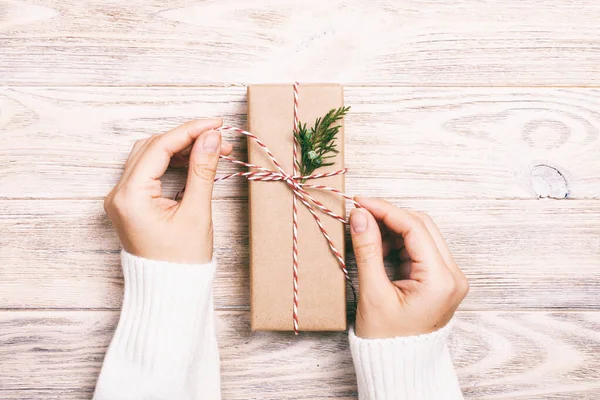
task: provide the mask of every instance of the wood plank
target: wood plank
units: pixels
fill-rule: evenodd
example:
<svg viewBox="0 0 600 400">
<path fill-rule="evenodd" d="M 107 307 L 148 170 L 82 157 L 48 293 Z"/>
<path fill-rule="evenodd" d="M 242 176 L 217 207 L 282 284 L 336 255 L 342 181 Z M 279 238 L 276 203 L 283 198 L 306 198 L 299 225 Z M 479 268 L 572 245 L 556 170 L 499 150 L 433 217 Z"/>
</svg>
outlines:
<svg viewBox="0 0 600 400">
<path fill-rule="evenodd" d="M 345 97 L 352 110 L 347 119 L 346 161 L 350 171 L 347 177 L 347 192 L 386 197 L 419 198 L 534 198 L 541 197 L 600 198 L 600 112 L 600 91 L 591 89 L 432 88 L 428 89 L 390 88 L 347 88 Z M 187 120 L 204 116 L 223 116 L 228 123 L 244 127 L 247 108 L 244 88 L 0 88 L 0 168 L 0 198 L 99 198 L 105 196 L 120 177 L 123 164 L 135 140 L 168 130 Z M 247 185 L 243 179 L 218 183 L 215 194 L 217 198 L 246 197 Z M 164 180 L 165 193 L 172 195 L 183 186 L 185 172 L 180 170 L 168 173 Z M 235 157 L 245 159 L 246 143 L 238 136 L 229 133 L 225 136 L 235 144 Z M 221 163 L 223 173 L 238 170 L 228 164 Z"/>
<path fill-rule="evenodd" d="M 466 399 L 530 398 L 549 399 L 583 398 L 591 399 L 600 392 L 600 313 L 596 312 L 460 312 L 449 344 Z M 219 342 L 221 351 L 223 397 L 227 399 L 356 398 L 355 376 L 345 333 L 303 333 L 298 339 L 289 333 L 251 333 L 248 312 L 218 312 Z M 99 311 L 9 312 L 0 312 L 0 395 L 3 399 L 72 398 L 90 398 L 104 354 L 118 319 L 118 311 Z"/>
<path fill-rule="evenodd" d="M 395 199 L 394 204 L 430 212 L 446 236 L 457 261 L 471 282 L 471 291 L 463 305 L 464 309 L 577 308 L 600 308 L 600 276 L 600 201 L 539 201 L 415 200 Z M 0 259 L 0 308 L 119 308 L 122 296 L 122 279 L 119 262 L 119 242 L 98 200 L 79 201 L 43 200 L 0 200 Z M 219 309 L 248 309 L 249 300 L 247 204 L 245 200 L 220 200 L 214 202 L 216 256 L 219 266 L 215 287 L 216 304 Z M 348 262 L 354 278 L 355 260 L 349 251 Z"/>
<path fill-rule="evenodd" d="M 195 3 L 179 0 L 167 3 L 157 0 L 82 2 L 75 4 L 67 0 L 4 0 L 0 23 L 0 85 L 224 85 L 264 81 L 337 81 L 349 84 L 452 85 L 485 86 L 526 85 L 573 86 L 598 84 L 600 56 L 598 49 L 600 6 L 596 0 L 525 2 L 518 0 L 466 0 L 450 2 L 376 0 L 367 4 L 358 0 L 326 2 L 314 0 L 300 2 L 259 0 L 244 2 L 225 0 Z"/>
</svg>

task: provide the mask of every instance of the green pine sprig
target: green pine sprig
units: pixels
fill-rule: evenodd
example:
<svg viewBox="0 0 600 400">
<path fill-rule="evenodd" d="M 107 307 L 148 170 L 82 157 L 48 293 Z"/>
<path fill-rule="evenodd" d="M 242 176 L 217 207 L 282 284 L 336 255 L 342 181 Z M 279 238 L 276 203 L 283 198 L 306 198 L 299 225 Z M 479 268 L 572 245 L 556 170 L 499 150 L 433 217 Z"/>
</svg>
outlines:
<svg viewBox="0 0 600 400">
<path fill-rule="evenodd" d="M 294 134 L 300 146 L 300 159 L 295 161 L 301 176 L 311 175 L 317 169 L 321 167 L 333 165 L 335 163 L 326 161 L 335 157 L 339 152 L 336 148 L 336 144 L 337 134 L 342 126 L 334 124 L 343 118 L 348 112 L 351 107 L 341 107 L 337 109 L 331 109 L 323 118 L 317 118 L 314 127 L 308 129 L 306 124 L 299 123 L 297 131 Z"/>
</svg>

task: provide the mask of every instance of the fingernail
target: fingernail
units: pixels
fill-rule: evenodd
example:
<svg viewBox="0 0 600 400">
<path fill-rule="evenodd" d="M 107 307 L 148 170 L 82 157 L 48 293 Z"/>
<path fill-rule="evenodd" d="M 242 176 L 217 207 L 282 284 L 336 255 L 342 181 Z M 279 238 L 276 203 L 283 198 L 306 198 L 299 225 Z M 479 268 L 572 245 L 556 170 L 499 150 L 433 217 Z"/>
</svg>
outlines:
<svg viewBox="0 0 600 400">
<path fill-rule="evenodd" d="M 203 147 L 206 153 L 211 154 L 212 154 L 216 153 L 220 143 L 220 133 L 216 131 L 211 131 L 209 132 L 208 132 L 204 140 Z"/>
<path fill-rule="evenodd" d="M 362 209 L 355 209 L 351 211 L 350 219 L 350 223 L 353 231 L 357 233 L 361 233 L 365 232 L 368 226 L 368 219 L 366 214 L 366 210 Z"/>
</svg>

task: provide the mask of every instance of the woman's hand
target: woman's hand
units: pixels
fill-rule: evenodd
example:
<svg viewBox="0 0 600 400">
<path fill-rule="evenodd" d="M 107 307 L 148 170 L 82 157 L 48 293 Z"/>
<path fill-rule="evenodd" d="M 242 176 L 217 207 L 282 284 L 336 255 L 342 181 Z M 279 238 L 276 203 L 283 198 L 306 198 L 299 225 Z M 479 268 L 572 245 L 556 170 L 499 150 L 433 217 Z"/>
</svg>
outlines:
<svg viewBox="0 0 600 400">
<path fill-rule="evenodd" d="M 381 199 L 357 198 L 363 209 L 355 209 L 351 212 L 350 221 L 353 245 L 358 268 L 360 293 L 355 328 L 356 335 L 363 338 L 386 338 L 424 334 L 440 329 L 449 322 L 457 308 L 468 292 L 468 282 L 456 264 L 443 237 L 433 221 L 428 215 L 398 208 Z M 386 273 L 383 259 L 395 251 L 399 256 L 397 268 L 399 280 L 390 280 Z"/>
<path fill-rule="evenodd" d="M 213 183 L 220 154 L 228 155 L 232 149 L 229 144 L 222 144 L 220 132 L 214 130 L 222 125 L 221 119 L 203 119 L 189 122 L 166 133 L 150 137 L 136 142 L 127 160 L 122 178 L 105 200 L 104 207 L 113 224 L 126 251 L 132 254 L 149 259 L 181 263 L 198 264 L 210 262 L 212 258 L 213 244 L 213 237 L 211 204 Z M 170 163 L 175 166 L 184 166 L 189 159 L 189 169 L 185 193 L 181 202 L 162 197 L 161 183 L 160 179 L 167 169 Z"/>
</svg>

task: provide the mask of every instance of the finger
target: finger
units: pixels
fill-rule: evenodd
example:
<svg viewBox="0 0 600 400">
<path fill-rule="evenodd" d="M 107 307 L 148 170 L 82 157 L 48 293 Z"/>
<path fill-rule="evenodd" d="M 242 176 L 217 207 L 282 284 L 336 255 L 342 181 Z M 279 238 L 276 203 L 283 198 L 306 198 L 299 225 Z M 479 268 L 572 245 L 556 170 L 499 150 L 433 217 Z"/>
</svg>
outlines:
<svg viewBox="0 0 600 400">
<path fill-rule="evenodd" d="M 233 145 L 230 143 L 226 142 L 222 142 L 221 147 L 221 155 L 228 156 L 232 153 L 233 149 Z"/>
<path fill-rule="evenodd" d="M 417 212 L 411 212 L 418 217 L 424 222 L 434 241 L 444 261 L 448 267 L 452 270 L 459 270 L 454 260 L 450 250 L 443 236 L 439 230 L 437 226 L 433 220 L 428 214 Z"/>
<path fill-rule="evenodd" d="M 171 157 L 175 154 L 183 150 L 197 139 L 203 132 L 220 127 L 223 122 L 219 119 L 202 119 L 188 122 L 166 133 L 150 138 L 147 146 L 145 150 L 141 155 L 132 172 L 132 179 L 157 179 L 161 177 L 168 167 Z"/>
<path fill-rule="evenodd" d="M 189 164 L 189 158 L 191 147 L 184 149 L 185 150 L 181 152 L 174 155 L 171 159 L 169 166 L 174 168 L 178 168 L 187 167 Z M 230 143 L 224 142 L 221 145 L 221 149 L 220 154 L 224 156 L 230 155 L 233 149 L 233 147 Z M 186 149 L 188 150 L 186 155 Z"/>
<path fill-rule="evenodd" d="M 423 268 L 437 268 L 443 265 L 443 260 L 432 237 L 423 221 L 408 211 L 394 206 L 386 201 L 380 199 L 376 199 L 357 197 L 355 200 L 371 213 L 375 218 L 384 222 L 387 227 L 403 237 L 406 250 L 411 259 L 416 265 L 416 270 Z"/>
<path fill-rule="evenodd" d="M 410 261 L 402 261 L 397 267 L 395 271 L 395 275 L 394 280 L 392 283 L 395 285 L 398 281 L 406 280 L 410 279 L 411 268 L 412 262 Z"/>
<path fill-rule="evenodd" d="M 350 216 L 350 223 L 353 248 L 356 259 L 359 279 L 359 285 L 361 296 L 366 296 L 372 299 L 380 295 L 385 288 L 392 285 L 386 273 L 383 260 L 383 254 L 381 234 L 374 218 L 366 209 L 352 209 Z"/>
<path fill-rule="evenodd" d="M 425 223 L 434 240 L 447 267 L 453 276 L 457 285 L 458 285 L 457 292 L 461 297 L 461 299 L 465 297 L 469 289 L 469 285 L 467 280 L 461 269 L 457 265 L 447 244 L 441 232 L 433 220 L 428 214 L 422 213 L 416 213 Z"/>
<path fill-rule="evenodd" d="M 181 205 L 181 209 L 189 215 L 210 215 L 211 207 L 212 194 L 221 145 L 221 134 L 217 131 L 211 130 L 206 132 L 197 140 L 192 149 L 190 156 L 189 170 L 186 188 Z"/>
<path fill-rule="evenodd" d="M 399 250 L 398 255 L 399 258 L 402 262 L 411 260 L 406 248 L 403 248 Z"/>
<path fill-rule="evenodd" d="M 150 138 L 149 138 L 138 141 L 140 142 L 134 152 L 132 148 L 132 153 L 129 158 L 125 166 L 123 175 L 121 178 L 120 183 L 124 183 L 129 181 L 132 174 L 141 156 L 145 151 L 151 142 Z"/>
<path fill-rule="evenodd" d="M 226 155 L 232 154 L 231 153 L 233 149 L 233 145 L 227 142 L 223 141 L 221 145 L 221 155 L 228 156 Z M 190 145 L 180 152 L 177 155 L 187 159 L 189 159 L 189 158 L 192 148 L 193 145 Z"/>
<path fill-rule="evenodd" d="M 125 168 L 126 168 L 131 165 L 133 161 L 139 154 L 140 149 L 142 149 L 145 145 L 149 139 L 145 138 L 147 139 L 141 139 L 136 141 L 133 146 L 131 151 L 127 159 L 125 164 Z"/>
</svg>

